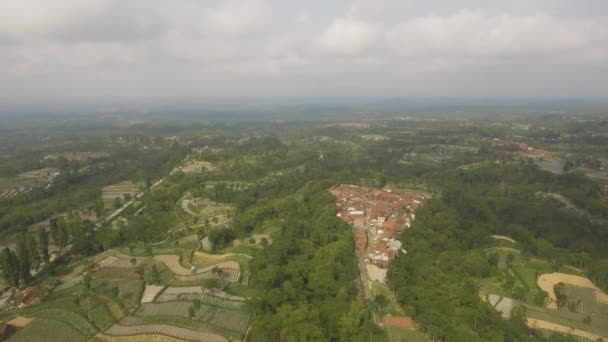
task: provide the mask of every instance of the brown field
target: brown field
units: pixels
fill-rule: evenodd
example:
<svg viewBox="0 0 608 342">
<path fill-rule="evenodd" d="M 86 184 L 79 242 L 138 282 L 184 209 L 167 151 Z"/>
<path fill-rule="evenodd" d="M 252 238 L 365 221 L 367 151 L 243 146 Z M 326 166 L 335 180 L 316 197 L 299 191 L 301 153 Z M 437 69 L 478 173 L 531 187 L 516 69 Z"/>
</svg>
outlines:
<svg viewBox="0 0 608 342">
<path fill-rule="evenodd" d="M 527 318 L 527 325 L 534 329 L 540 329 L 552 331 L 564 334 L 567 334 L 581 337 L 586 338 L 593 341 L 597 341 L 603 339 L 608 339 L 608 337 L 598 335 L 585 331 L 568 327 L 550 322 L 535 319 Z"/>
<path fill-rule="evenodd" d="M 590 288 L 595 290 L 594 296 L 599 303 L 608 303 L 608 295 L 592 283 L 589 279 L 585 277 L 561 273 L 552 273 L 548 274 L 544 274 L 539 277 L 536 284 L 544 291 L 548 293 L 550 300 L 546 307 L 552 309 L 557 309 L 557 299 L 554 290 L 554 286 L 560 283 L 582 287 Z"/>
<path fill-rule="evenodd" d="M 8 324 L 13 325 L 17 327 L 24 327 L 26 326 L 33 321 L 33 318 L 27 318 L 22 316 L 18 316 L 7 322 L 5 323 Z"/>
</svg>

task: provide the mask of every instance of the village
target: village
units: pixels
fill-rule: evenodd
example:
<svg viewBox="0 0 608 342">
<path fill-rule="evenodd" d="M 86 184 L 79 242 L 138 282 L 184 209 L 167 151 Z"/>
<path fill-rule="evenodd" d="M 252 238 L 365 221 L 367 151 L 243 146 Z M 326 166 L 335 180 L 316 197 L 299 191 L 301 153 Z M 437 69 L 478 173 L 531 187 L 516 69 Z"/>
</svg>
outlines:
<svg viewBox="0 0 608 342">
<path fill-rule="evenodd" d="M 423 205 L 428 196 L 417 192 L 400 193 L 394 192 L 390 189 L 376 189 L 352 185 L 341 185 L 333 187 L 331 191 L 337 198 L 338 216 L 351 225 L 355 235 L 355 250 L 363 259 L 370 280 L 384 282 L 386 275 L 386 269 L 399 253 L 407 254 L 406 250 L 402 248 L 401 237 L 402 233 L 410 227 L 415 217 L 415 210 Z"/>
</svg>

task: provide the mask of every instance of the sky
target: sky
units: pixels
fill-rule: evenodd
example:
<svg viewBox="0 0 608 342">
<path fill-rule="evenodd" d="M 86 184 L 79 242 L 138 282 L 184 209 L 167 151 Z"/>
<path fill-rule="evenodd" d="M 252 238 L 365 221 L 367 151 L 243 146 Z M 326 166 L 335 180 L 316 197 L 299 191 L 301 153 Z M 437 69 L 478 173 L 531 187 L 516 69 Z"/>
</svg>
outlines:
<svg viewBox="0 0 608 342">
<path fill-rule="evenodd" d="M 0 0 L 0 97 L 1 103 L 70 99 L 121 98 L 140 99 L 163 98 L 333 96 L 462 97 L 608 97 L 608 1 L 602 0 L 466 0 L 462 1 L 442 0 L 306 0 L 127 0 Z"/>
</svg>

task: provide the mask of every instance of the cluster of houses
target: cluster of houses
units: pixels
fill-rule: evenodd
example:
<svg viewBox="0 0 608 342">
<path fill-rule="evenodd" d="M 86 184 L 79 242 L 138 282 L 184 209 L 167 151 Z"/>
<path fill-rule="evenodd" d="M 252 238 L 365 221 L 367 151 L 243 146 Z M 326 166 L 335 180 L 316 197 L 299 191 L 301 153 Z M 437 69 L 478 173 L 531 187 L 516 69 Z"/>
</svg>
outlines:
<svg viewBox="0 0 608 342">
<path fill-rule="evenodd" d="M 360 253 L 366 252 L 366 262 L 383 268 L 387 267 L 400 251 L 404 253 L 400 239 L 401 235 L 405 229 L 409 228 L 415 217 L 415 210 L 421 206 L 426 199 L 424 195 L 417 193 L 397 193 L 390 190 L 384 190 L 351 185 L 334 186 L 330 191 L 337 197 L 338 216 L 350 224 L 353 228 L 355 235 L 355 249 Z"/>
</svg>

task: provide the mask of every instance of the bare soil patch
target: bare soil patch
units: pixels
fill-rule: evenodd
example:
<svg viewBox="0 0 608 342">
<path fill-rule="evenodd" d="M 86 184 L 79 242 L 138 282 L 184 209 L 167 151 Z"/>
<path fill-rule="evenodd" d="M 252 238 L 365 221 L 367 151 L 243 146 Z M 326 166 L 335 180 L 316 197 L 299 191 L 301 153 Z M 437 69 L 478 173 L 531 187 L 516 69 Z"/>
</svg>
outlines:
<svg viewBox="0 0 608 342">
<path fill-rule="evenodd" d="M 6 323 L 6 324 L 13 325 L 17 327 L 24 327 L 26 326 L 33 321 L 33 318 L 29 318 L 21 316 L 18 316 L 7 322 Z"/>
</svg>

